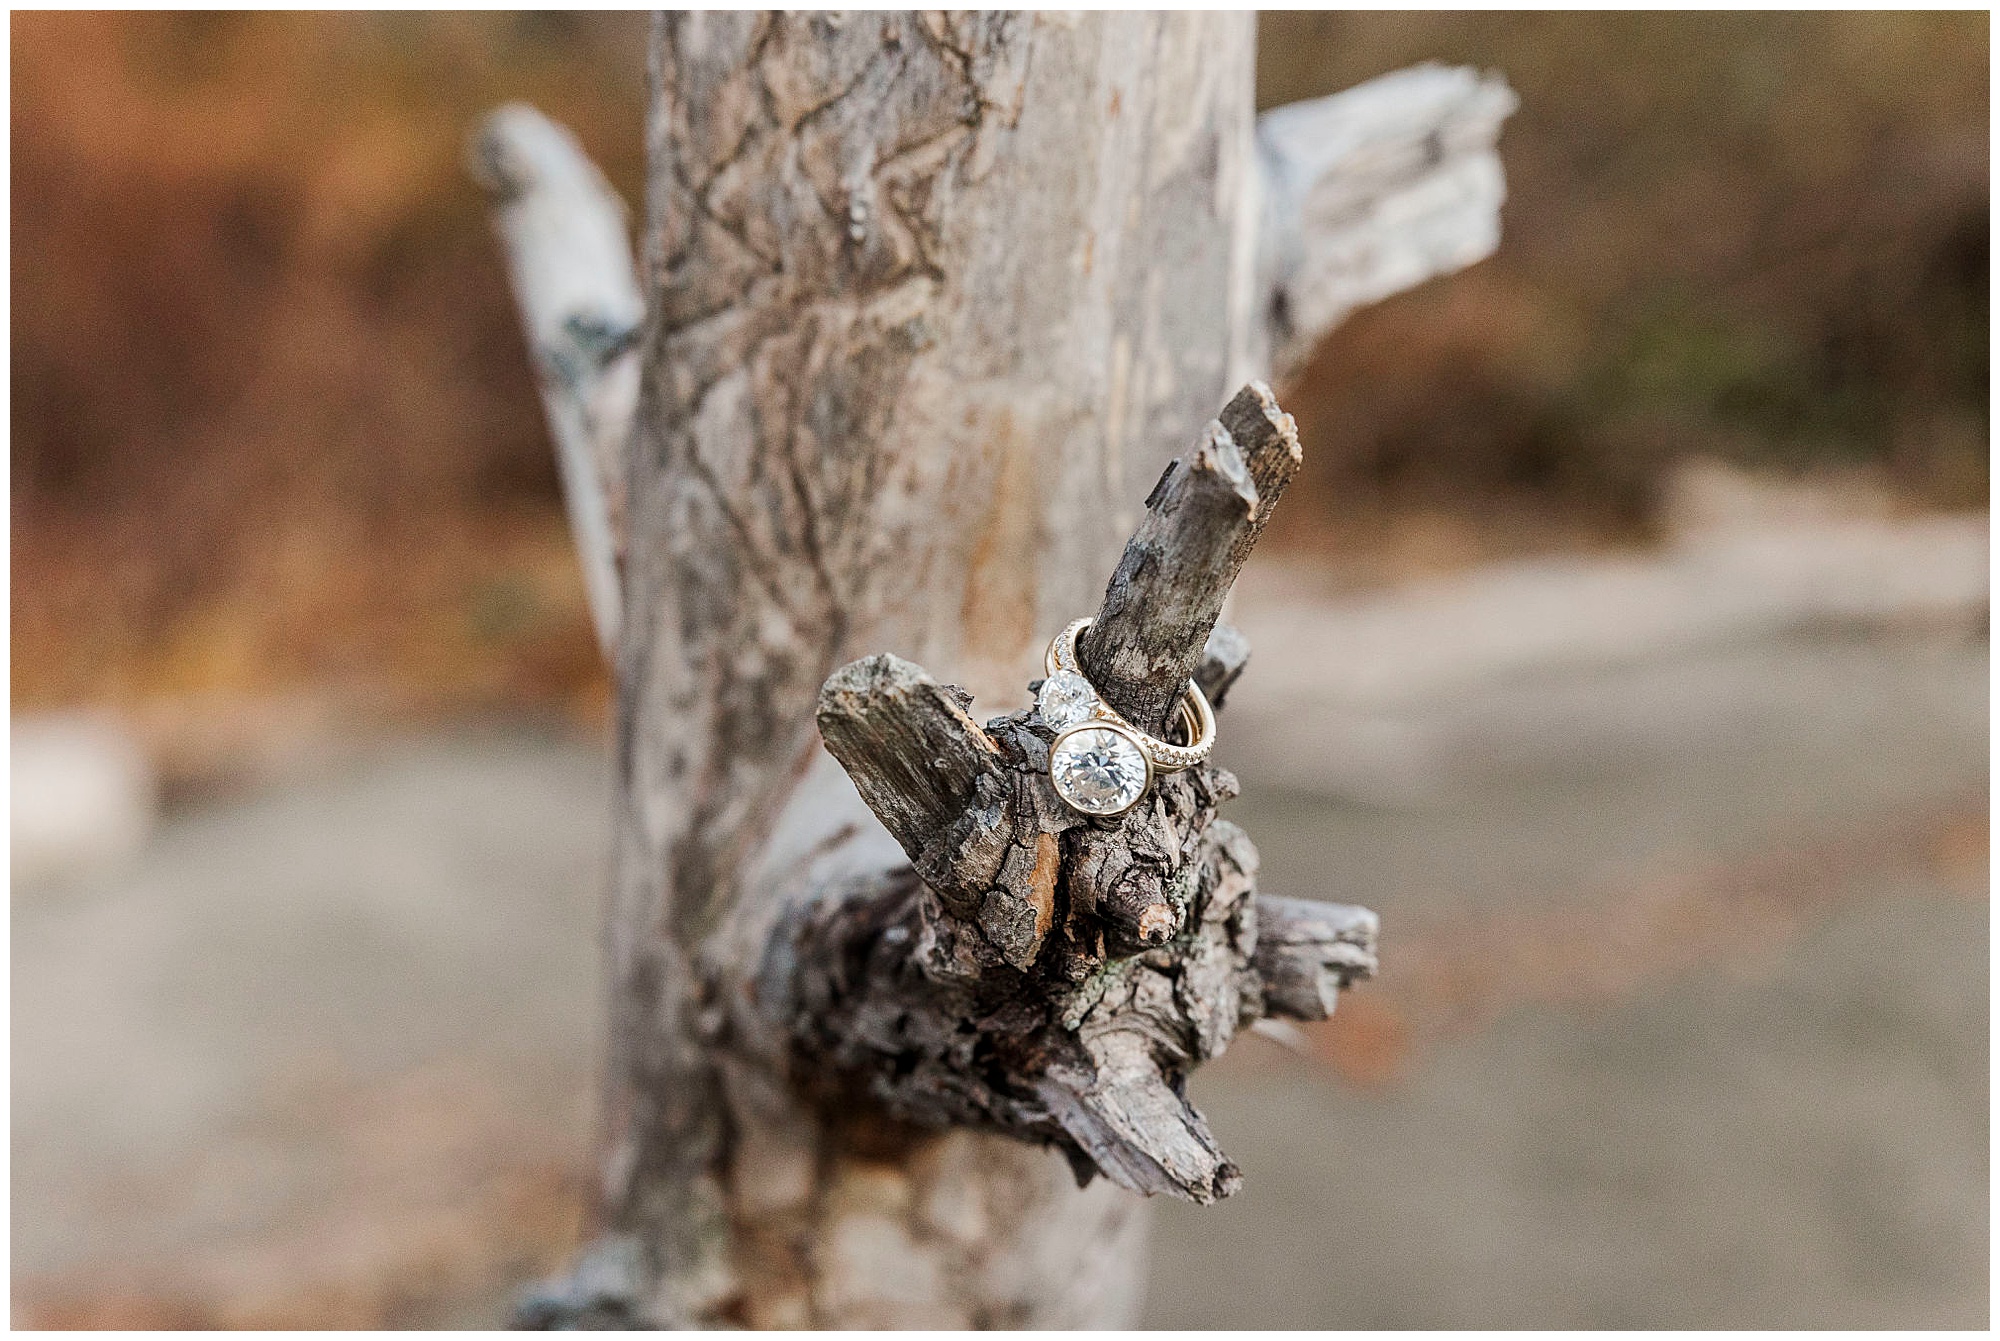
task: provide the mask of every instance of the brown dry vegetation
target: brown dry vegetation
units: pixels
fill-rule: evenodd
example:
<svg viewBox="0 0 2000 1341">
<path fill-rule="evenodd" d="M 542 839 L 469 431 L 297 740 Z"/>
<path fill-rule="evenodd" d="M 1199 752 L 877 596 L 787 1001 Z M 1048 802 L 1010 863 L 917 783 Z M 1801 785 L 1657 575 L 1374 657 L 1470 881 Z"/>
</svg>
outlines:
<svg viewBox="0 0 2000 1341">
<path fill-rule="evenodd" d="M 603 691 L 528 370 L 481 204 L 459 165 L 463 134 L 485 107 L 523 96 L 570 124 L 631 199 L 641 178 L 642 22 L 640 15 L 72 14 L 22 14 L 13 27 L 13 703 L 25 706 L 356 683 L 412 706 L 597 705 Z M 1524 100 L 1503 141 L 1512 193 L 1500 257 L 1353 320 L 1286 394 L 1305 428 L 1313 465 L 1273 540 L 1336 563 L 1390 551 L 1401 568 L 1626 535 L 1644 527 L 1663 464 L 1682 453 L 1869 469 L 1917 500 L 1969 503 L 1985 494 L 1987 18 L 1972 14 L 1491 14 L 1267 15 L 1260 76 L 1265 103 L 1328 92 L 1420 58 L 1466 61 L 1503 70 Z"/>
<path fill-rule="evenodd" d="M 462 139 L 476 115 L 506 97 L 530 97 L 577 128 L 621 186 L 637 188 L 642 85 L 641 16 L 207 15 L 24 15 L 14 29 L 13 240 L 14 691 L 16 704 L 225 691 L 357 677 L 457 703 L 525 700 L 588 689 L 598 677 L 531 377 L 480 201 L 460 167 Z"/>
<path fill-rule="evenodd" d="M 1490 543 L 1531 546 L 1646 527 L 1669 462 L 1710 454 L 1756 468 L 1861 470 L 1918 504 L 1980 505 L 1987 490 L 1988 16 L 1971 13 L 1492 13 L 1266 15 L 1260 50 L 1260 100 L 1267 105 L 1334 91 L 1379 72 L 1429 58 L 1502 70 L 1522 99 L 1501 141 L 1510 187 L 1500 254 L 1470 271 L 1360 314 L 1325 342 L 1288 397 L 1307 441 L 1315 507 L 1288 507 L 1283 539 L 1335 550 L 1381 543 L 1384 519 L 1429 516 L 1428 533 L 1483 528 Z"/>
</svg>

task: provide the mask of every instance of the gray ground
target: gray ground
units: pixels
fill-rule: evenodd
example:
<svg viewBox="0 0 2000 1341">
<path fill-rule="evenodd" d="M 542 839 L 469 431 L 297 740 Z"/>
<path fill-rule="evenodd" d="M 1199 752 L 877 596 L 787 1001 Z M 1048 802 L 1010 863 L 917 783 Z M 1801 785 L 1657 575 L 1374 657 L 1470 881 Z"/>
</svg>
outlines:
<svg viewBox="0 0 2000 1341">
<path fill-rule="evenodd" d="M 1245 1192 L 1216 1209 L 1161 1208 L 1150 1325 L 1226 1327 L 1984 1327 L 1987 1315 L 1987 917 L 1982 850 L 1960 871 L 1893 858 L 1809 874 L 1797 936 L 1745 945 L 1665 980 L 1637 978 L 1628 996 L 1579 1006 L 1517 1003 L 1472 1036 L 1446 1037 L 1387 1086 L 1354 1087 L 1253 1039 L 1196 1080 L 1194 1092 L 1245 1172 Z M 1406 811 L 1371 809 L 1249 789 L 1233 816 L 1261 841 L 1267 888 L 1369 902 L 1384 914 L 1384 980 L 1359 990 L 1393 993 L 1398 944 L 1496 910 L 1525 919 L 1591 905 L 1652 881 L 1962 803 L 1985 814 L 1986 656 L 1963 640 L 1823 638 L 1750 645 L 1614 674 L 1496 687 L 1439 713 L 1543 742 L 1462 765 L 1459 784 Z M 1717 914 L 1749 931 L 1754 903 L 1732 900 L 1728 879 L 1712 880 Z"/>
<path fill-rule="evenodd" d="M 1984 1326 L 1987 1314 L 1987 925 L 1983 859 L 1849 861 L 1773 922 L 1722 880 L 1690 907 L 1716 949 L 1593 995 L 1492 983 L 1477 1027 L 1443 1028 L 1397 966 L 1449 955 L 1454 927 L 1615 906 L 1622 892 L 1880 824 L 1985 808 L 1987 657 L 1976 638 L 1894 640 L 1794 639 L 1710 652 L 1661 666 L 1491 687 L 1436 709 L 1470 745 L 1442 783 L 1392 809 L 1258 787 L 1256 758 L 1234 760 L 1248 787 L 1233 813 L 1261 843 L 1273 889 L 1369 902 L 1385 919 L 1385 980 L 1362 988 L 1402 1011 L 1413 1036 L 1400 1063 L 1365 1084 L 1252 1037 L 1197 1080 L 1195 1093 L 1247 1175 L 1242 1196 L 1216 1209 L 1160 1208 L 1149 1326 Z M 477 1322 L 564 1237 L 587 1142 L 598 1008 L 594 935 L 605 820 L 604 763 L 587 744 L 491 731 L 392 743 L 336 770 L 171 816 L 131 873 L 79 886 L 17 890 L 14 913 L 13 1259 L 17 1320 Z M 1643 940 L 1623 948 L 1627 968 L 1654 952 Z"/>
<path fill-rule="evenodd" d="M 1447 1050 L 1390 1092 L 1356 1092 L 1302 1067 L 1231 1055 L 1194 1090 L 1246 1173 L 1246 1191 L 1208 1214 L 1176 1205 L 1161 1209 L 1149 1325 L 1198 1327 L 1805 1328 L 1985 1327 L 1987 1315 L 1986 919 L 1983 906 L 1919 887 L 1887 891 L 1806 934 L 1761 982 L 1717 970 L 1587 1018 L 1546 1009 L 1521 1011 L 1476 1040 Z"/>
</svg>

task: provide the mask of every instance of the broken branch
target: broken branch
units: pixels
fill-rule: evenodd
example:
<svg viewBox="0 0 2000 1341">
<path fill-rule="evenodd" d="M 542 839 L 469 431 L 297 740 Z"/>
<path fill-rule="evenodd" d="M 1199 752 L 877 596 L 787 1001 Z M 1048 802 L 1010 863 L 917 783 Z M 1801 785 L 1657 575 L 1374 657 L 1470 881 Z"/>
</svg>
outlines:
<svg viewBox="0 0 2000 1341">
<path fill-rule="evenodd" d="M 1109 703 L 1130 720 L 1156 733 L 1164 730 L 1176 700 L 1201 663 L 1226 595 L 1302 459 L 1295 424 L 1277 405 L 1267 385 L 1253 381 L 1231 400 L 1194 448 L 1170 464 L 1148 499 L 1146 510 L 1111 579 L 1099 611 L 1079 641 L 1078 654 L 1087 676 Z"/>
<path fill-rule="evenodd" d="M 1323 1017 L 1336 990 L 1372 970 L 1373 914 L 1256 897 L 1256 848 L 1215 809 L 1236 790 L 1232 776 L 1207 764 L 1157 778 L 1138 806 L 1116 819 L 1091 819 L 1065 806 L 1047 779 L 1052 729 L 1034 710 L 974 723 L 967 698 L 909 662 L 882 654 L 835 671 L 819 694 L 818 721 L 826 744 L 913 866 L 822 895 L 778 927 L 759 985 L 759 1005 L 791 1041 L 792 1068 L 804 1089 L 835 1101 L 859 1095 L 906 1122 L 988 1129 L 1063 1148 L 1083 1179 L 1100 1173 L 1133 1190 L 1208 1202 L 1233 1193 L 1241 1179 L 1184 1093 L 1185 1076 L 1268 1008 L 1304 1018 Z M 1230 585 L 1300 459 L 1294 428 L 1261 384 L 1252 384 L 1166 473 L 1106 595 L 1099 654 L 1123 669 L 1117 700 L 1108 676 L 1097 684 L 1114 705 L 1168 703 L 1193 674 L 1220 699 L 1248 658 L 1243 636 L 1215 620 Z"/>
<path fill-rule="evenodd" d="M 1468 69 L 1426 64 L 1393 73 L 1341 93 L 1276 108 L 1258 117 L 1256 139 L 1264 189 L 1263 228 L 1259 246 L 1274 372 L 1281 377 L 1293 372 L 1320 339 L 1352 311 L 1483 259 L 1497 247 L 1505 184 L 1496 145 L 1500 127 L 1518 102 L 1503 80 Z"/>
</svg>

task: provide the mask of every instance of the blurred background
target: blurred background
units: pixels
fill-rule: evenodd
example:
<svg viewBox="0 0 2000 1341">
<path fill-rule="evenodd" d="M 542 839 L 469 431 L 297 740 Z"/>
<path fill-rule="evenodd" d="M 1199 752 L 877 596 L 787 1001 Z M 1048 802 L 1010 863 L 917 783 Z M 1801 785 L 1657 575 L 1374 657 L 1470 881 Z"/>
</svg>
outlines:
<svg viewBox="0 0 2000 1341">
<path fill-rule="evenodd" d="M 1238 618 L 1258 651 L 1224 740 L 1273 889 L 1369 904 L 1385 916 L 1384 972 L 1292 1051 L 1250 1036 L 1195 1084 L 1248 1189 L 1220 1209 L 1160 1208 L 1149 1326 L 1983 1326 L 1987 1316 L 1988 17 L 1982 14 L 1310 14 L 1261 19 L 1260 105 L 1320 95 L 1426 58 L 1499 70 L 1522 98 L 1501 139 L 1510 190 L 1498 256 L 1351 318 L 1280 396 L 1300 420 L 1308 466 L 1241 585 Z M 461 154 L 480 113 L 522 97 L 569 125 L 630 201 L 642 184 L 643 15 L 16 14 L 12 29 L 13 1289 L 17 1324 L 361 1326 L 484 1323 L 573 1243 L 586 1186 L 598 1015 L 596 919 L 607 831 L 606 690 L 503 266 Z"/>
</svg>

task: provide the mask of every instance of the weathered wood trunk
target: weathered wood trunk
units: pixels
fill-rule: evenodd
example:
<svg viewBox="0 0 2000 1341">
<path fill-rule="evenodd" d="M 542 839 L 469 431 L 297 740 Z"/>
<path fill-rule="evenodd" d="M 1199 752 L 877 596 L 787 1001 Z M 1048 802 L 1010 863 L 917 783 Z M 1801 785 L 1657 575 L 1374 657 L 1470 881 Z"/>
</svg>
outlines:
<svg viewBox="0 0 2000 1341">
<path fill-rule="evenodd" d="M 735 1043 L 711 1044 L 780 910 L 838 878 L 906 864 L 818 742 L 813 709 L 822 680 L 853 657 L 886 650 L 941 669 L 994 709 L 1020 705 L 1052 630 L 1094 608 L 1148 483 L 1228 397 L 1251 321 L 1251 15 L 771 16 L 709 13 L 665 17 L 655 35 L 648 212 L 641 250 L 650 311 L 633 466 L 619 728 L 621 814 L 611 943 L 615 990 L 608 1195 L 614 1218 L 657 1254 L 657 1315 L 693 1321 L 720 1311 L 761 1326 L 1117 1326 L 1134 1320 L 1144 1237 L 1143 1202 L 1105 1180 L 1080 1190 L 1061 1157 L 998 1135 L 907 1130 L 866 1111 L 815 1113 Z"/>
<path fill-rule="evenodd" d="M 1370 210 L 1490 147 L 1507 95 L 1460 73 L 1429 115 L 1358 122 L 1366 188 L 1320 230 L 1353 233 L 1337 261 L 1298 222 L 1327 163 L 1298 164 L 1254 135 L 1251 14 L 770 15 L 699 13 L 661 17 L 653 31 L 639 400 L 623 474 L 593 513 L 620 522 L 616 827 L 602 1236 L 570 1279 L 527 1307 L 532 1320 L 822 1326 L 1122 1326 L 1136 1320 L 1145 1234 L 1143 1190 L 1211 1201 L 1238 1179 L 1180 1090 L 1186 1071 L 1265 1011 L 1323 1018 L 1338 986 L 1372 967 L 1373 915 L 1258 897 L 1253 847 L 1214 813 L 1235 780 L 1206 766 L 1162 778 L 1130 820 L 1085 822 L 1047 790 L 1047 724 L 1026 708 L 1047 638 L 1076 615 L 1097 612 L 1081 658 L 1109 703 L 1153 731 L 1192 672 L 1217 696 L 1242 665 L 1241 639 L 1210 636 L 1227 589 L 1299 459 L 1292 425 L 1260 387 L 1232 393 L 1302 331 L 1300 309 L 1338 313 L 1342 264 L 1382 288 Z M 592 393 L 569 373 L 581 329 L 610 369 L 628 346 L 536 300 L 521 223 L 536 196 L 532 151 L 496 121 L 483 147 L 559 434 L 563 403 Z M 1447 258 L 1400 260 L 1399 284 L 1474 258 L 1465 243 Z M 1284 183 L 1288 217 L 1259 214 L 1259 174 Z M 1489 228 L 1493 197 L 1447 203 Z M 1289 291 L 1316 262 L 1310 303 Z"/>
</svg>

